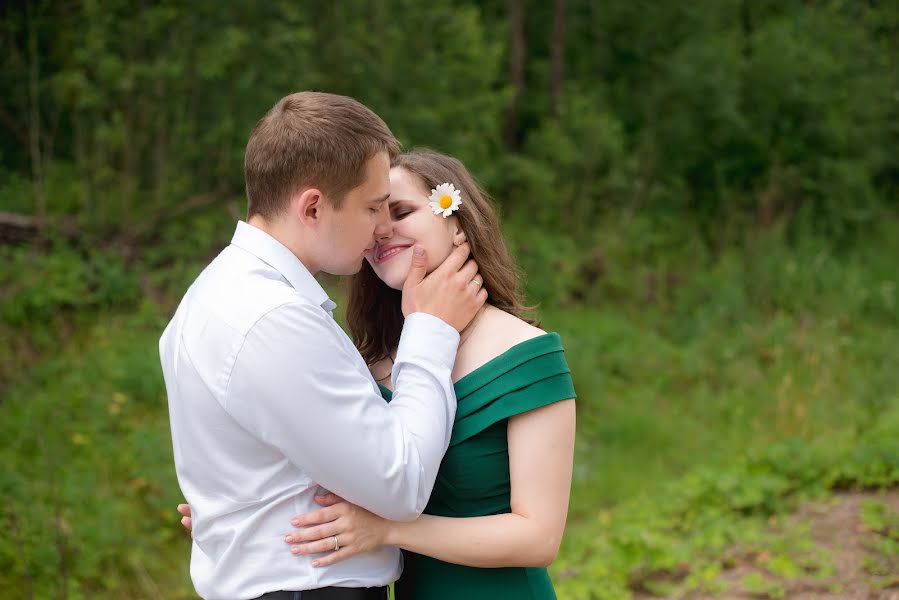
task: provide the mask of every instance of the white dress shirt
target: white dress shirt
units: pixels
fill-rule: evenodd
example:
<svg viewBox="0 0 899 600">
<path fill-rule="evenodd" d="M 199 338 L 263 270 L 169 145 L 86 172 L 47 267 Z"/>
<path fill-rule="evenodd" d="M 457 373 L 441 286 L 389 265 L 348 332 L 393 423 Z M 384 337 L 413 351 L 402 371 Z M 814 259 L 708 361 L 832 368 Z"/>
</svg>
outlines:
<svg viewBox="0 0 899 600">
<path fill-rule="evenodd" d="M 168 399 L 176 470 L 180 487 L 192 510 L 193 532 L 191 575 L 197 591 L 206 600 L 244 600 L 277 590 L 303 590 L 328 586 L 365 587 L 385 585 L 400 576 L 400 551 L 388 546 L 325 568 L 311 567 L 314 556 L 293 556 L 284 540 L 293 516 L 319 508 L 312 498 L 320 486 L 391 520 L 412 520 L 424 510 L 449 441 L 456 403 L 450 376 L 460 336 L 451 326 L 431 315 L 416 312 L 406 319 L 392 374 L 395 391 L 391 404 L 385 403 L 362 357 L 330 314 L 335 305 L 293 252 L 259 229 L 240 221 L 231 244 L 220 253 L 190 287 L 160 339 L 160 352 Z"/>
</svg>

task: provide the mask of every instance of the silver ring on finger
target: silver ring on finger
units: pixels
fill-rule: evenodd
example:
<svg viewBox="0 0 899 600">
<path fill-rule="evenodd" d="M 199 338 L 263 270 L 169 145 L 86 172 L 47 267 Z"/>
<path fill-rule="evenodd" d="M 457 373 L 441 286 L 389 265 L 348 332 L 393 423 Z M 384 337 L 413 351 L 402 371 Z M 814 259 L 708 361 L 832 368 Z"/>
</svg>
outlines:
<svg viewBox="0 0 899 600">
<path fill-rule="evenodd" d="M 339 540 L 337 535 L 335 535 L 333 536 L 334 542 L 334 549 L 332 550 L 336 551 L 340 549 L 340 547 Z"/>
</svg>

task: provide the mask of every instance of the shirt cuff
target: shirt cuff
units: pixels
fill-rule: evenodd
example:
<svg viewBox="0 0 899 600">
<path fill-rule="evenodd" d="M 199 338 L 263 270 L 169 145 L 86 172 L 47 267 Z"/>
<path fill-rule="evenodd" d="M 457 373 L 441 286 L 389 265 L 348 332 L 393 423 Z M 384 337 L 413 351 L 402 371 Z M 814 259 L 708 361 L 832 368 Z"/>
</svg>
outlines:
<svg viewBox="0 0 899 600">
<path fill-rule="evenodd" d="M 397 365 L 404 362 L 417 362 L 416 358 L 425 360 L 433 364 L 447 368 L 452 371 L 460 338 L 459 334 L 455 329 L 439 318 L 427 313 L 415 312 L 406 317 L 399 344 L 395 361 Z"/>
</svg>

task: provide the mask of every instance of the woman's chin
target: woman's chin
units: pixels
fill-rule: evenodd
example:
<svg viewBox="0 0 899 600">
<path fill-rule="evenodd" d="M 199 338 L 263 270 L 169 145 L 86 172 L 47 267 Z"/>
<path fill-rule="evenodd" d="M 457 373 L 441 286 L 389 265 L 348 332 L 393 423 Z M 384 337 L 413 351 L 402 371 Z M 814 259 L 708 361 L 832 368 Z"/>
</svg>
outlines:
<svg viewBox="0 0 899 600">
<path fill-rule="evenodd" d="M 398 274 L 390 273 L 380 273 L 376 271 L 374 272 L 382 282 L 390 288 L 396 290 L 402 290 L 407 274 L 404 274 L 401 278 Z"/>
<path fill-rule="evenodd" d="M 389 287 L 395 290 L 401 291 L 404 285 L 406 277 L 405 276 L 401 278 L 399 277 L 389 277 L 381 280 Z"/>
<path fill-rule="evenodd" d="M 393 258 L 386 263 L 378 266 L 381 268 L 374 269 L 377 276 L 389 287 L 395 290 L 402 290 L 411 266 L 411 257 L 406 257 L 401 255 Z"/>
</svg>

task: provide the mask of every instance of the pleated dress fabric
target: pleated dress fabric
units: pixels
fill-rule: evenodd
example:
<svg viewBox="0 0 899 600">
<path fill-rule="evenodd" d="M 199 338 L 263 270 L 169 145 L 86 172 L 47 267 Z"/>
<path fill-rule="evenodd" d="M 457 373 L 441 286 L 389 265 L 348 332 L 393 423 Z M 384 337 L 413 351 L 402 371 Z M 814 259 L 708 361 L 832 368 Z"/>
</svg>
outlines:
<svg viewBox="0 0 899 600">
<path fill-rule="evenodd" d="M 511 512 L 511 489 L 507 433 L 508 418 L 576 395 L 559 334 L 549 333 L 522 342 L 468 374 L 455 384 L 458 406 L 449 448 L 441 464 L 425 514 L 458 518 L 493 515 Z M 459 600 L 496 600 L 502 598 L 545 600 L 557 598 L 546 568 L 475 568 L 448 563 L 404 550 L 404 571 L 395 588 L 397 600 Z M 388 402 L 391 397 L 391 391 L 382 387 L 382 393 Z"/>
</svg>

